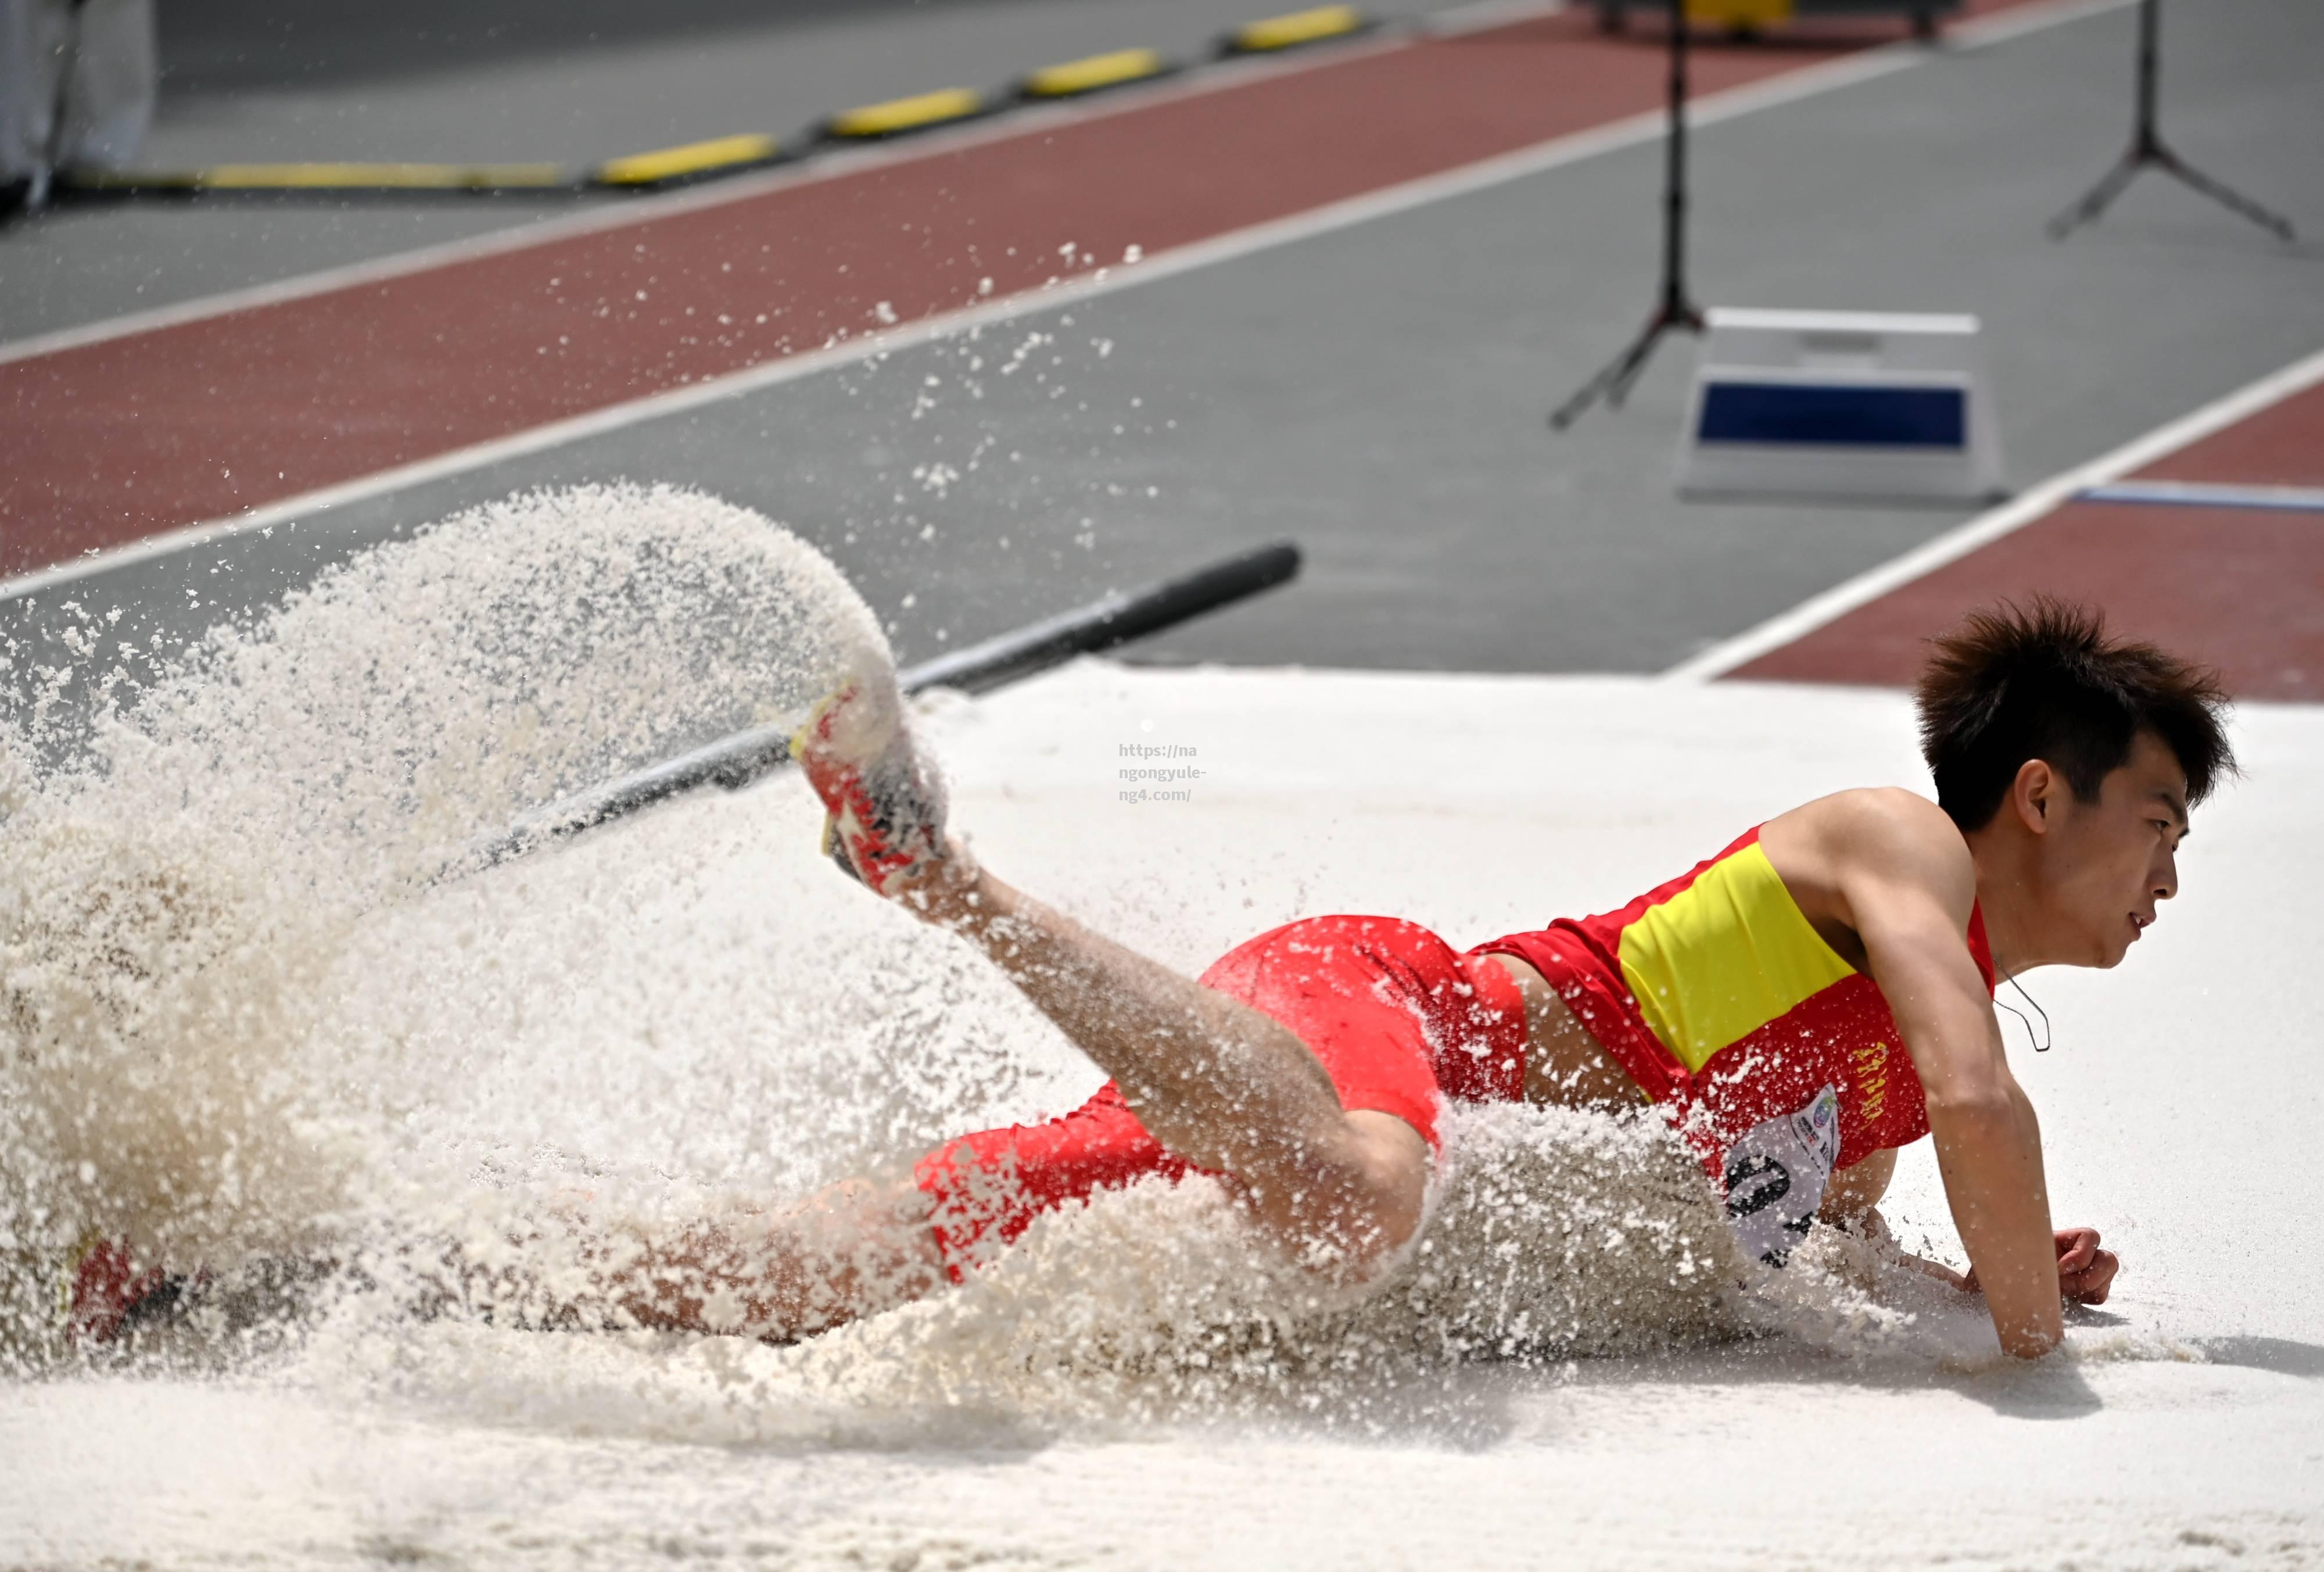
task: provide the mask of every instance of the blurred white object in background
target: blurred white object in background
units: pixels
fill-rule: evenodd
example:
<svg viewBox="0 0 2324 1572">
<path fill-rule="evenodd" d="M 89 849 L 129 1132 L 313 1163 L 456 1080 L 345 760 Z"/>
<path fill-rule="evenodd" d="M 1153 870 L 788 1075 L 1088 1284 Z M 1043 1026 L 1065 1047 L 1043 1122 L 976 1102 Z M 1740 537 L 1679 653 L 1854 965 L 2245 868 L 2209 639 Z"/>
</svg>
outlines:
<svg viewBox="0 0 2324 1572">
<path fill-rule="evenodd" d="M 117 166 L 134 156 L 152 120 L 157 95 L 158 68 L 153 0 L 0 0 L 0 214 L 14 207 L 36 208 L 45 201 L 51 175 L 58 169 L 75 165 Z"/>
</svg>

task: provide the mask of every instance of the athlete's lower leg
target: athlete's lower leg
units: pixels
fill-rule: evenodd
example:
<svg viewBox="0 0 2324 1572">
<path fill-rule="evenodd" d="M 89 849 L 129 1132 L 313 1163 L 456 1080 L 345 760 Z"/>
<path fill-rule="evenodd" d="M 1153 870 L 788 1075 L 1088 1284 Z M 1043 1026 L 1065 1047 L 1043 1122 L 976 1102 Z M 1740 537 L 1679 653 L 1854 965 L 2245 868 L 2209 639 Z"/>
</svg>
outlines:
<svg viewBox="0 0 2324 1572">
<path fill-rule="evenodd" d="M 602 1244 L 607 1298 L 624 1317 L 639 1326 L 662 1329 L 742 1334 L 770 1341 L 794 1340 L 923 1297 L 946 1283 L 945 1267 L 929 1231 L 927 1198 L 916 1186 L 848 1179 L 779 1212 L 703 1220 L 667 1236 L 639 1240 L 628 1249 L 611 1240 Z"/>
<path fill-rule="evenodd" d="M 420 1273 L 429 1309 L 455 1308 L 546 1327 L 631 1328 L 743 1335 L 776 1342 L 789 1341 L 906 1303 L 945 1285 L 945 1268 L 930 1231 L 927 1197 L 908 1180 L 882 1182 L 851 1179 L 777 1210 L 741 1207 L 671 1227 L 610 1216 L 586 1192 L 569 1193 L 552 1205 L 549 1221 L 510 1234 L 503 1249 L 444 1248 Z"/>
</svg>

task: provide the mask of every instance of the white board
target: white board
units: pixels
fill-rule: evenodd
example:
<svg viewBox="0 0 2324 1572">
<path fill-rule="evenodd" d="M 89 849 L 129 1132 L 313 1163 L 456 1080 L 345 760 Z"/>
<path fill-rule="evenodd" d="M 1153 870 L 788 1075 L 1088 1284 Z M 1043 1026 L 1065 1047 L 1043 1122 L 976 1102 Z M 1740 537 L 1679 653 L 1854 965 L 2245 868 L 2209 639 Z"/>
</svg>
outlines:
<svg viewBox="0 0 2324 1572">
<path fill-rule="evenodd" d="M 1968 315 L 1769 310 L 1720 308 L 1707 312 L 1707 339 L 1688 405 L 1679 458 L 1678 487 L 1684 495 L 1836 497 L 1914 501 L 1983 500 L 2003 492 L 1999 444 L 1977 317 Z"/>
</svg>

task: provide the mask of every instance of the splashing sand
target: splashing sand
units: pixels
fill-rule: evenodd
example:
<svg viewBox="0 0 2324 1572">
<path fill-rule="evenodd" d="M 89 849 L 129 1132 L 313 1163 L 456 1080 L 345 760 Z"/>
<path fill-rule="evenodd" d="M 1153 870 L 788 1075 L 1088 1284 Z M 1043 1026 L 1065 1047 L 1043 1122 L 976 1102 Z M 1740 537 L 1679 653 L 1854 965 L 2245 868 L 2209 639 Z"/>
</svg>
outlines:
<svg viewBox="0 0 2324 1572">
<path fill-rule="evenodd" d="M 888 667 L 888 649 L 868 609 L 820 555 L 763 519 L 706 497 L 666 488 L 590 488 L 524 496 L 474 511 L 334 569 L 251 631 L 222 626 L 142 689 L 105 677 L 117 653 L 89 632 L 80 670 L 47 673 L 51 692 L 80 681 L 102 697 L 69 764 L 42 771 L 65 724 L 51 704 L 26 732 L 0 741 L 10 857 L 0 877 L 0 981 L 10 1040 L 0 1065 L 1 1230 L 19 1256 L 47 1256 L 91 1232 L 129 1240 L 148 1259 L 223 1267 L 254 1252 L 299 1249 L 374 1192 L 393 1083 L 380 1074 L 378 1019 L 364 1020 L 362 994 L 375 983 L 421 1004 L 442 991 L 436 968 L 374 948 L 426 900 L 424 881 L 461 846 L 540 802 L 730 731 L 797 714 L 845 666 Z M 41 1318 L 46 1287 L 9 1274 L 14 1318 Z"/>
</svg>

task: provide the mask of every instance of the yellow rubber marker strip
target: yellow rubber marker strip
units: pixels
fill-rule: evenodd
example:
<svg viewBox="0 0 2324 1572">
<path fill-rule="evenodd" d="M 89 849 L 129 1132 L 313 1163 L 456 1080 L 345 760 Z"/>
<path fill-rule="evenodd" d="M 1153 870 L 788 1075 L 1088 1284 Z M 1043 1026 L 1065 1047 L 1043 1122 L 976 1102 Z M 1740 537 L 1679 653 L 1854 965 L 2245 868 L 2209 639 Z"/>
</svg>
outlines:
<svg viewBox="0 0 2324 1572">
<path fill-rule="evenodd" d="M 1369 19 L 1352 5 L 1333 5 L 1254 21 L 1231 33 L 1230 45 L 1238 51 L 1256 52 L 1277 50 L 1360 32 L 1369 25 Z"/>
<path fill-rule="evenodd" d="M 567 185 L 570 180 L 563 166 L 546 163 L 496 165 L 358 162 L 230 163 L 196 171 L 191 184 L 202 190 L 444 190 L 519 187 L 542 188 Z M 172 183 L 167 176 L 160 183 Z"/>
<path fill-rule="evenodd" d="M 775 156 L 779 145 L 775 138 L 761 134 L 737 134 L 610 160 L 597 166 L 591 176 L 596 183 L 606 185 L 647 185 L 710 172 L 733 166 L 765 162 Z"/>
<path fill-rule="evenodd" d="M 841 138 L 865 138 L 890 135 L 967 117 L 982 112 L 987 106 L 982 96 L 970 88 L 952 88 L 858 106 L 834 116 L 828 124 L 828 134 Z"/>
<path fill-rule="evenodd" d="M 1794 13 L 1794 0 L 1684 0 L 1684 14 L 1688 22 L 1695 25 L 1757 27 L 1780 25 L 1792 20 Z"/>
<path fill-rule="evenodd" d="M 1046 67 L 1030 74 L 1021 85 L 1024 95 L 1034 97 L 1069 97 L 1161 75 L 1170 68 L 1160 53 L 1149 49 L 1130 49 L 1104 53 Z"/>
</svg>

